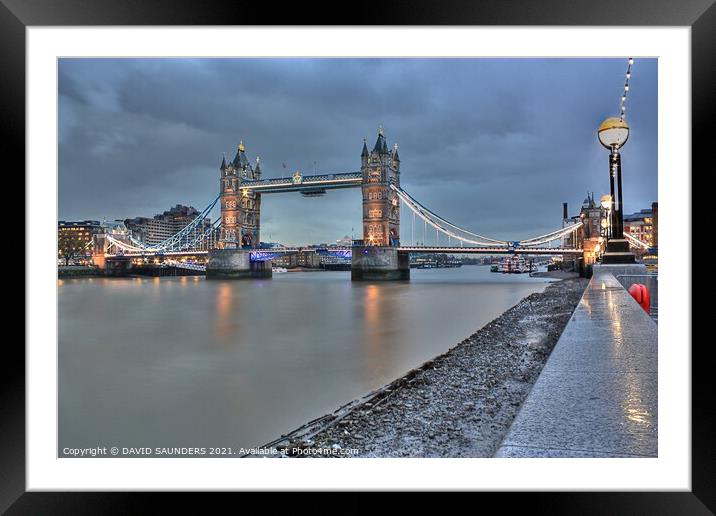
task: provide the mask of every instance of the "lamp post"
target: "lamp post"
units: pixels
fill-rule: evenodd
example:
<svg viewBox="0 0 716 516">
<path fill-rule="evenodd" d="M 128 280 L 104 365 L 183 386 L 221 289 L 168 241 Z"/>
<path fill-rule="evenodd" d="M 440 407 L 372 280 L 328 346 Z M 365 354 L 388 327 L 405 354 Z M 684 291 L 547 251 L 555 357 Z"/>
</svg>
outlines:
<svg viewBox="0 0 716 516">
<path fill-rule="evenodd" d="M 600 224 L 602 228 L 601 236 L 608 238 L 610 235 L 610 223 L 611 213 L 612 197 L 609 195 L 603 195 L 600 199 L 600 205 L 603 211 L 604 216 L 602 216 Z"/>
<path fill-rule="evenodd" d="M 606 148 L 610 150 L 609 160 L 610 194 L 609 208 L 611 213 L 610 222 L 610 233 L 608 238 L 607 247 L 602 259 L 602 263 L 612 264 L 635 263 L 635 256 L 629 252 L 629 244 L 623 237 L 623 204 L 620 148 L 624 146 L 629 136 L 629 127 L 623 117 L 610 117 L 603 121 L 597 132 L 600 143 Z"/>
</svg>

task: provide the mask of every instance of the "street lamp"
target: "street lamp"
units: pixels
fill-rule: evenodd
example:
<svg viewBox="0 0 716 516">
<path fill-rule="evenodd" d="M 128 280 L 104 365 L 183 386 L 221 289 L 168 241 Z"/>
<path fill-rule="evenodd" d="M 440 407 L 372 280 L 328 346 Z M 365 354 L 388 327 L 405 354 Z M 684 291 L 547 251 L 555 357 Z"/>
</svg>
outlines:
<svg viewBox="0 0 716 516">
<path fill-rule="evenodd" d="M 621 160 L 619 149 L 624 146 L 629 136 L 629 127 L 623 117 L 609 117 L 600 124 L 597 132 L 600 143 L 606 148 L 610 150 L 609 160 L 610 178 L 610 197 L 608 204 L 611 212 L 610 223 L 610 233 L 602 263 L 634 263 L 635 259 L 633 254 L 629 252 L 629 244 L 623 237 L 623 203 L 621 169 Z M 615 178 L 617 183 L 617 191 L 615 196 Z"/>
</svg>

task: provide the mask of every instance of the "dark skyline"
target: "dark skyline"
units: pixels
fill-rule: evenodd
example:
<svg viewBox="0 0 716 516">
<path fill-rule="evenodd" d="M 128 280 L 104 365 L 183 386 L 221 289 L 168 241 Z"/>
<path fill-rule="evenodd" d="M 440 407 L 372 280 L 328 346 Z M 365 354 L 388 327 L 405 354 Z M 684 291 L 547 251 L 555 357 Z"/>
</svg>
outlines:
<svg viewBox="0 0 716 516">
<path fill-rule="evenodd" d="M 576 214 L 587 192 L 608 193 L 608 151 L 597 142 L 596 129 L 605 117 L 618 115 L 627 59 L 60 59 L 59 70 L 59 219 L 120 219 L 157 214 L 180 202 L 201 209 L 216 197 L 222 151 L 231 160 L 241 139 L 251 160 L 260 155 L 263 177 L 279 177 L 300 170 L 305 174 L 359 171 L 363 137 L 371 149 L 381 124 L 390 145 L 400 144 L 401 184 L 416 199 L 440 215 L 472 231 L 502 239 L 522 239 L 560 227 L 563 201 L 570 204 L 570 215 Z M 361 218 L 360 189 L 329 191 L 324 198 L 304 198 L 300 194 L 264 195 L 262 209 L 262 240 L 289 243 L 330 242 L 352 232 L 360 238 Z M 657 59 L 635 59 L 626 113 L 632 132 L 622 152 L 626 214 L 649 207 L 657 198 Z M 403 212 L 402 236 L 409 239 L 412 216 Z"/>
</svg>

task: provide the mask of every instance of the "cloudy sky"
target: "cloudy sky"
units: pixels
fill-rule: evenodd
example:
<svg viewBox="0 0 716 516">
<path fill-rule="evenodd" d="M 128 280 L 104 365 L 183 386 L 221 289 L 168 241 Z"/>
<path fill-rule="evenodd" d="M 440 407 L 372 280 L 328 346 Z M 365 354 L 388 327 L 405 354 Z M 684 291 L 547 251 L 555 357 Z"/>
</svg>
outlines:
<svg viewBox="0 0 716 516">
<path fill-rule="evenodd" d="M 618 113 L 627 59 L 61 59 L 59 67 L 59 219 L 66 220 L 151 216 L 179 203 L 201 209 L 216 197 L 222 152 L 232 159 L 241 139 L 251 159 L 260 156 L 264 177 L 276 177 L 300 170 L 305 174 L 359 171 L 363 137 L 371 147 L 382 124 L 390 146 L 400 143 L 401 185 L 416 199 L 442 216 L 474 232 L 503 239 L 522 239 L 549 231 L 561 225 L 561 202 L 568 202 L 573 216 L 588 192 L 608 193 L 608 152 L 597 142 L 596 129 L 603 119 Z M 325 197 L 304 198 L 299 193 L 264 195 L 262 207 L 262 240 L 293 244 L 331 242 L 352 232 L 360 238 L 361 214 L 359 189 L 329 191 Z M 627 104 L 627 118 L 633 131 L 622 153 L 626 213 L 649 207 L 657 197 L 657 59 L 636 59 Z M 409 243 L 412 217 L 403 212 L 402 240 Z"/>
</svg>

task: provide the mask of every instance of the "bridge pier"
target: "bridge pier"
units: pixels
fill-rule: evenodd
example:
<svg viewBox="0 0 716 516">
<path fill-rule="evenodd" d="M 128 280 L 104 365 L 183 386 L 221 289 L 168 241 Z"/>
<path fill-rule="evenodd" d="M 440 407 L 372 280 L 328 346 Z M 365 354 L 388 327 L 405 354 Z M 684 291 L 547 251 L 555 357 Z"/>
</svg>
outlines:
<svg viewBox="0 0 716 516">
<path fill-rule="evenodd" d="M 352 246 L 351 277 L 352 281 L 374 281 L 397 280 L 410 280 L 410 274 L 409 253 L 400 253 L 396 247 L 371 246 Z"/>
<path fill-rule="evenodd" d="M 224 249 L 213 249 L 209 251 L 206 267 L 206 275 L 207 279 L 239 279 L 268 278 L 272 278 L 272 268 L 271 261 L 261 261 L 251 262 L 250 257 L 251 251 L 238 249 Z"/>
<path fill-rule="evenodd" d="M 132 268 L 132 263 L 130 258 L 122 256 L 116 256 L 105 260 L 104 261 L 104 274 L 110 276 L 126 276 Z"/>
</svg>

